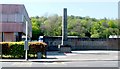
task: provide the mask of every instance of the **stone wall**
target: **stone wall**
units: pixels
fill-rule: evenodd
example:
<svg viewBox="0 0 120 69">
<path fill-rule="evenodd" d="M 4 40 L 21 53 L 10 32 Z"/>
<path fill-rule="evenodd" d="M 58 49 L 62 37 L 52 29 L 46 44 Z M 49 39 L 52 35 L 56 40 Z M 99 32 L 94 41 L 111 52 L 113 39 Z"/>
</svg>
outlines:
<svg viewBox="0 0 120 69">
<path fill-rule="evenodd" d="M 75 38 L 77 37 L 73 38 L 75 37 L 70 38 L 69 36 L 68 40 L 68 44 L 71 45 L 73 51 L 74 50 L 117 50 L 120 48 L 118 47 L 120 44 L 120 39 L 111 38 L 109 39 L 110 38 L 106 39 L 101 39 L 93 38 L 94 39 L 87 38 Z M 62 44 L 61 43 L 61 39 L 63 38 L 59 37 L 44 37 L 44 40 L 42 40 L 48 44 L 48 50 L 58 50 L 58 45 Z"/>
</svg>

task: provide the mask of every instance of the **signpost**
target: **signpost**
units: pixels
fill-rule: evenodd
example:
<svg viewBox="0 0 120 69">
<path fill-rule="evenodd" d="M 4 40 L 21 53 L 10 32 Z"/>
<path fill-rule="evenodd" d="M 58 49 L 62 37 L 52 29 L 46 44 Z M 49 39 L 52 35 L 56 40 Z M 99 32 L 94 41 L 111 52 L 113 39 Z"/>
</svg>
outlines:
<svg viewBox="0 0 120 69">
<path fill-rule="evenodd" d="M 28 41 L 27 37 L 28 33 L 28 22 L 26 20 L 26 39 L 24 44 L 25 56 L 25 60 L 28 60 L 27 55 L 27 50 L 29 50 Z"/>
</svg>

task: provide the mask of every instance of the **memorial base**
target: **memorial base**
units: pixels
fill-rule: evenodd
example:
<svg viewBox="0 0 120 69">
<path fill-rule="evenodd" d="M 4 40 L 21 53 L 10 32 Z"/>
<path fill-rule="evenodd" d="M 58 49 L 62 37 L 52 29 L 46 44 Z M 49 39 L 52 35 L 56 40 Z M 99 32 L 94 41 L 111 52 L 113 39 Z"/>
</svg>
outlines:
<svg viewBox="0 0 120 69">
<path fill-rule="evenodd" d="M 59 52 L 62 53 L 71 53 L 71 46 L 65 45 L 59 45 L 58 48 L 59 48 Z"/>
</svg>

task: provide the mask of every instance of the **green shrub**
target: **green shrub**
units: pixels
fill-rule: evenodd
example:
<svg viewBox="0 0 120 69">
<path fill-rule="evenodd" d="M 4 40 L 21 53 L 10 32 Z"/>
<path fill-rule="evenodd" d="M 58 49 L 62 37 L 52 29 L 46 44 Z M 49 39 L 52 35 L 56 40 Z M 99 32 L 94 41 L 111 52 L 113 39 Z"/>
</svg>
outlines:
<svg viewBox="0 0 120 69">
<path fill-rule="evenodd" d="M 15 57 L 19 58 L 24 57 L 25 53 L 24 46 L 24 42 L 0 42 L 0 46 L 2 46 L 2 54 L 5 55 L 10 55 L 14 57 L 15 59 Z M 29 42 L 28 46 L 29 45 L 28 55 L 29 54 L 37 54 L 37 52 L 41 52 L 43 56 L 44 54 L 46 57 L 45 51 L 46 53 L 47 44 L 42 42 Z"/>
<path fill-rule="evenodd" d="M 24 43 L 22 42 L 17 43 L 19 42 L 17 42 L 12 43 L 8 44 L 10 45 L 10 55 L 16 57 L 14 56 L 23 57 L 24 53 L 25 53 L 24 48 Z"/>
<path fill-rule="evenodd" d="M 10 45 L 9 47 L 8 43 L 0 43 L 0 46 L 3 46 L 1 47 L 0 48 L 2 48 L 2 54 L 6 55 L 10 55 Z"/>
</svg>

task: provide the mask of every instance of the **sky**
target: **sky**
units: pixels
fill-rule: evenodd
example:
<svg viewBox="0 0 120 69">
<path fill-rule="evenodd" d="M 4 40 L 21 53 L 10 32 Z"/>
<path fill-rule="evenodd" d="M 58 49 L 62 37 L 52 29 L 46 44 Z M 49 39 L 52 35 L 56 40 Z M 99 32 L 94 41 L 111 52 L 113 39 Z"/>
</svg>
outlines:
<svg viewBox="0 0 120 69">
<path fill-rule="evenodd" d="M 107 18 L 114 19 L 118 18 L 118 4 L 119 0 L 99 0 L 101 1 L 95 0 L 88 0 L 90 1 L 86 0 L 0 0 L 0 4 L 24 4 L 30 17 L 35 16 L 48 16 L 52 15 L 57 14 L 61 16 L 62 16 L 63 8 L 67 8 L 67 14 L 70 15 L 81 16 L 83 17 L 88 16 L 94 18 L 98 18 L 98 19 L 106 17 Z"/>
</svg>

